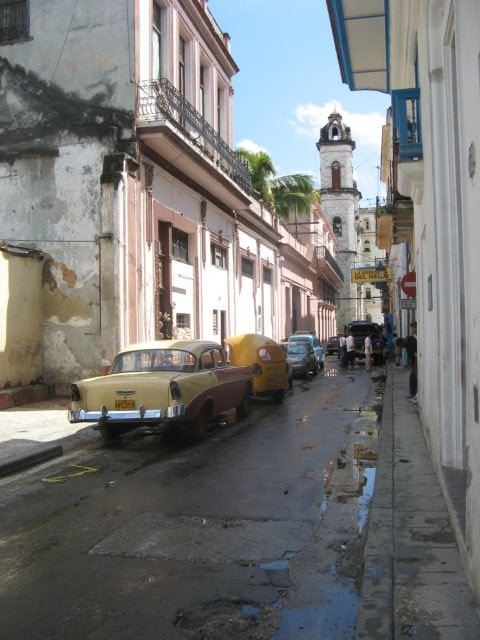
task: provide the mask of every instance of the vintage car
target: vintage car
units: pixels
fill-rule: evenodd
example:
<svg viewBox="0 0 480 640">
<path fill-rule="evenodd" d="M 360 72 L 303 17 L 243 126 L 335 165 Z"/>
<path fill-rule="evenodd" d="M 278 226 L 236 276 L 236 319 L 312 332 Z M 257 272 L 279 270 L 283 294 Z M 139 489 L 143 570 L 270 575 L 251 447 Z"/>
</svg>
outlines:
<svg viewBox="0 0 480 640">
<path fill-rule="evenodd" d="M 287 360 L 291 367 L 293 376 L 309 379 L 313 376 L 318 374 L 318 369 L 316 355 L 314 349 L 308 342 L 296 341 L 280 343 L 285 353 Z"/>
<path fill-rule="evenodd" d="M 292 387 L 289 383 L 289 375 L 290 369 L 284 352 L 280 345 L 272 339 L 259 334 L 248 333 L 225 339 L 225 347 L 228 359 L 231 364 L 239 366 L 251 366 L 253 374 L 253 395 L 257 397 L 271 397 L 277 402 L 281 402 L 285 395 L 285 391 Z"/>
<path fill-rule="evenodd" d="M 326 344 L 327 355 L 331 355 L 335 353 L 339 354 L 339 337 L 337 336 L 332 336 L 328 338 L 327 345 Z"/>
<path fill-rule="evenodd" d="M 209 422 L 220 414 L 235 408 L 239 417 L 244 417 L 249 414 L 252 389 L 252 370 L 246 366 L 232 366 L 227 363 L 223 348 L 218 343 L 196 340 L 164 340 L 148 343 L 132 345 L 117 353 L 108 375 L 82 380 L 71 385 L 71 407 L 69 411 L 70 423 L 87 422 L 97 423 L 92 427 L 99 430 L 105 439 L 117 438 L 124 433 L 140 426 L 150 425 L 157 426 L 161 425 L 184 436 L 198 439 L 204 435 Z"/>
</svg>

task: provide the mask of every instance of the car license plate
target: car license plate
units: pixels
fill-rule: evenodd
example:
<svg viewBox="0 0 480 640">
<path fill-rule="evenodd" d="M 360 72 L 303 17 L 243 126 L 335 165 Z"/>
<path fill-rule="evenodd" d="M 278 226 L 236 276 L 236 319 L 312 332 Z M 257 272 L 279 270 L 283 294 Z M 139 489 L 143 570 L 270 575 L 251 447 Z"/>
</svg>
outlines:
<svg viewBox="0 0 480 640">
<path fill-rule="evenodd" d="M 133 400 L 129 400 L 125 399 L 127 400 L 115 400 L 115 409 L 118 410 L 134 410 L 135 408 L 135 401 Z"/>
</svg>

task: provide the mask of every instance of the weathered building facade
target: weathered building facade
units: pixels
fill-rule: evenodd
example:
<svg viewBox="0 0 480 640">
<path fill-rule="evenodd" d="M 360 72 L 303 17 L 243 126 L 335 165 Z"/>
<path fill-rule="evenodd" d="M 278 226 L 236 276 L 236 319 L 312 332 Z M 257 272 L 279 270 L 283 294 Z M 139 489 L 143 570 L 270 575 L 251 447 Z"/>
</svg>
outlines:
<svg viewBox="0 0 480 640">
<path fill-rule="evenodd" d="M 10 245 L 40 250 L 44 256 L 41 289 L 41 357 L 43 378 L 58 389 L 67 388 L 73 379 L 97 374 L 119 348 L 133 342 L 169 336 L 201 337 L 219 340 L 243 332 L 258 332 L 279 339 L 284 332 L 279 243 L 283 236 L 276 215 L 253 198 L 248 168 L 232 149 L 232 76 L 239 70 L 229 52 L 229 36 L 221 31 L 209 11 L 206 0 L 128 0 L 120 5 L 116 0 L 85 0 L 60 9 L 57 0 L 20 0 L 0 4 L 0 171 L 2 194 L 0 217 L 2 239 Z"/>
<path fill-rule="evenodd" d="M 401 266 L 416 274 L 416 310 L 406 312 L 418 321 L 418 407 L 425 434 L 471 584 L 480 600 L 480 430 L 479 369 L 480 353 L 478 277 L 480 262 L 476 232 L 480 191 L 476 156 L 480 147 L 480 127 L 478 121 L 480 4 L 475 0 L 391 0 L 381 3 L 370 0 L 360 0 L 354 4 L 340 0 L 327 0 L 343 79 L 354 90 L 379 90 L 392 94 L 392 110 L 388 117 L 384 153 L 383 158 L 388 165 L 385 175 L 391 198 L 382 220 L 384 241 L 386 228 L 390 228 L 390 255 Z M 404 310 L 397 310 L 398 321 L 404 323 Z"/>
</svg>

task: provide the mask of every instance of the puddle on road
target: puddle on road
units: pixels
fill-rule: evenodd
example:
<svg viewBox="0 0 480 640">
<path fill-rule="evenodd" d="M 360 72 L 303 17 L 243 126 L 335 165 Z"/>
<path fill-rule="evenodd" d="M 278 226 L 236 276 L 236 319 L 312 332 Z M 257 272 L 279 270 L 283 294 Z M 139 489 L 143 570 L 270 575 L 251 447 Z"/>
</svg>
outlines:
<svg viewBox="0 0 480 640">
<path fill-rule="evenodd" d="M 362 495 L 359 497 L 358 526 L 359 535 L 362 533 L 368 521 L 371 503 L 373 498 L 375 483 L 376 471 L 376 467 L 364 467 L 363 473 L 366 479 Z"/>
<path fill-rule="evenodd" d="M 355 593 L 353 584 L 351 589 L 339 587 L 327 592 L 324 596 L 325 604 L 298 609 L 284 609 L 281 613 L 279 628 L 271 640 L 297 640 L 319 638 L 324 638 L 330 640 L 350 640 L 354 637 L 355 627 L 358 610 L 358 597 Z"/>
</svg>

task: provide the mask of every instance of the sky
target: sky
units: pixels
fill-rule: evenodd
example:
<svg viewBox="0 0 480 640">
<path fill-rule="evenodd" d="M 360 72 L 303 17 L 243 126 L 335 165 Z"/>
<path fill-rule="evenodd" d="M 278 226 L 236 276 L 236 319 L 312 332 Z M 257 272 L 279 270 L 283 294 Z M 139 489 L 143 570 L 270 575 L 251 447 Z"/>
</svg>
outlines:
<svg viewBox="0 0 480 640">
<path fill-rule="evenodd" d="M 336 110 L 342 115 L 344 124 L 350 126 L 352 138 L 357 144 L 353 154 L 354 176 L 362 196 L 361 206 L 374 206 L 376 195 L 385 196 L 385 186 L 379 181 L 381 130 L 390 101 L 389 95 L 373 91 L 352 92 L 342 81 L 325 0 L 209 0 L 208 7 L 222 31 L 230 34 L 230 52 L 240 70 L 233 78 L 234 94 L 233 120 L 234 124 L 234 147 L 243 146 L 254 151 L 261 149 L 269 154 L 279 176 L 300 173 L 312 174 L 318 184 L 320 168 L 319 152 L 316 147 L 322 127 L 327 123 L 329 114 Z"/>
</svg>

